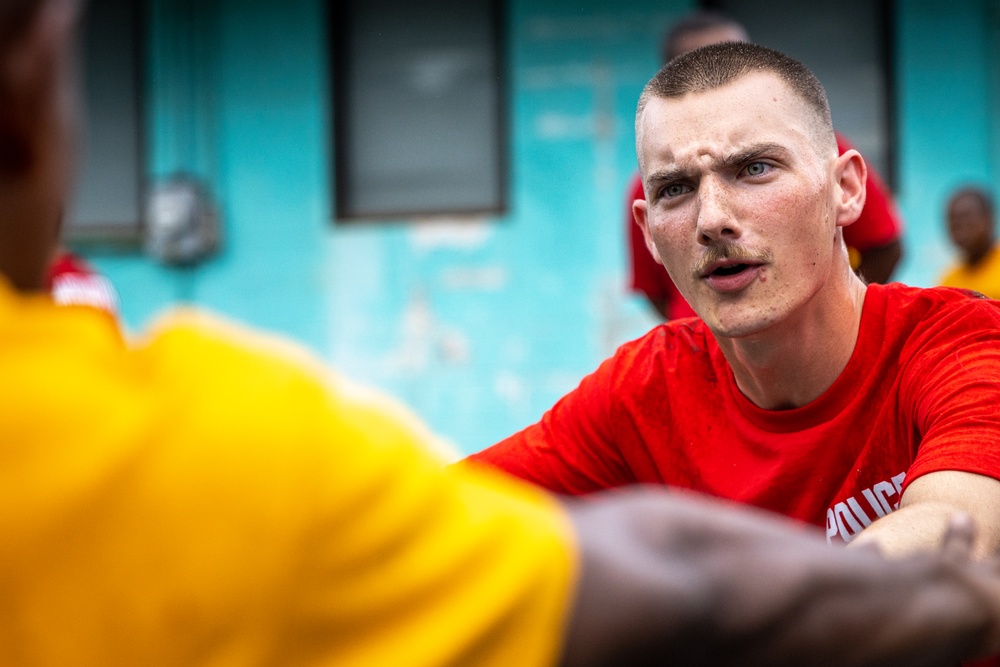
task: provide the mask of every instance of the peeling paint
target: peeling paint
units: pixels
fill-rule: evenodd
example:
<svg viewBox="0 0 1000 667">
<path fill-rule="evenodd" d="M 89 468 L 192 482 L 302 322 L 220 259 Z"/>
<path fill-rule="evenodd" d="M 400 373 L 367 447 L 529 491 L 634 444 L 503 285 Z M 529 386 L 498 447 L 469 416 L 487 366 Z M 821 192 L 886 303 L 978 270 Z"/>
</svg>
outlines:
<svg viewBox="0 0 1000 667">
<path fill-rule="evenodd" d="M 508 268 L 494 264 L 494 266 L 463 266 L 449 267 L 442 270 L 441 275 L 441 283 L 447 290 L 475 290 L 497 292 L 507 287 L 509 275 Z"/>
<path fill-rule="evenodd" d="M 437 365 L 458 366 L 468 366 L 472 358 L 472 345 L 470 337 L 457 328 L 441 322 L 434 312 L 425 292 L 417 290 L 409 299 L 397 324 L 399 343 L 386 353 L 384 362 L 389 372 L 409 376 L 421 375 Z"/>
<path fill-rule="evenodd" d="M 493 225 L 481 218 L 469 218 L 463 219 L 450 217 L 446 219 L 422 219 L 412 224 L 409 236 L 410 246 L 416 250 L 425 252 L 437 249 L 475 250 L 484 247 L 493 236 Z"/>
</svg>

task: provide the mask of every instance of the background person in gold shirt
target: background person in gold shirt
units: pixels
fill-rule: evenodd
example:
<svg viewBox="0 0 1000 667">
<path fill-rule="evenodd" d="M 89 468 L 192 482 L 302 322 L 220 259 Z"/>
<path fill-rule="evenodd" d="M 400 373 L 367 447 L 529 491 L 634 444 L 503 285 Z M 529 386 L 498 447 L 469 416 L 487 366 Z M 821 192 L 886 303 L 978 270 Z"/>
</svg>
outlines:
<svg viewBox="0 0 1000 667">
<path fill-rule="evenodd" d="M 58 307 L 44 288 L 47 262 L 57 243 L 74 142 L 73 39 L 78 3 L 71 0 L 0 1 L 0 413 L 0 664 L 7 666 L 228 665 L 584 666 L 591 665 L 936 665 L 1000 650 L 1000 562 L 968 560 L 973 529 L 967 516 L 954 517 L 942 551 L 889 562 L 870 549 L 840 550 L 828 547 L 817 534 L 756 511 L 734 509 L 681 493 L 636 489 L 563 502 L 495 472 L 446 469 L 426 445 L 432 437 L 399 406 L 321 369 L 307 352 L 196 312 L 169 315 L 142 338 L 127 341 L 115 323 L 95 309 Z"/>
<path fill-rule="evenodd" d="M 983 189 L 976 187 L 965 187 L 958 190 L 949 198 L 946 211 L 947 227 L 950 239 L 963 256 L 960 262 L 946 271 L 941 278 L 940 285 L 970 289 L 993 299 L 1000 299 L 1000 246 L 996 241 L 994 204 L 989 194 Z"/>
</svg>

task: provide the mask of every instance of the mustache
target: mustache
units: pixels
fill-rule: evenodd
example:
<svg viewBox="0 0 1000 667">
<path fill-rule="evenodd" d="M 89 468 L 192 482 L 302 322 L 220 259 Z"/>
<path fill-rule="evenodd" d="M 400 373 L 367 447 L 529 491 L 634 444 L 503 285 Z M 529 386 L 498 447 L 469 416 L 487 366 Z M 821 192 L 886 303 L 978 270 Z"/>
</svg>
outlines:
<svg viewBox="0 0 1000 667">
<path fill-rule="evenodd" d="M 707 247 L 705 253 L 695 268 L 696 275 L 700 276 L 705 275 L 713 264 L 726 260 L 731 260 L 741 264 L 756 264 L 771 263 L 771 253 L 766 250 L 758 250 L 741 245 L 726 243 Z"/>
</svg>

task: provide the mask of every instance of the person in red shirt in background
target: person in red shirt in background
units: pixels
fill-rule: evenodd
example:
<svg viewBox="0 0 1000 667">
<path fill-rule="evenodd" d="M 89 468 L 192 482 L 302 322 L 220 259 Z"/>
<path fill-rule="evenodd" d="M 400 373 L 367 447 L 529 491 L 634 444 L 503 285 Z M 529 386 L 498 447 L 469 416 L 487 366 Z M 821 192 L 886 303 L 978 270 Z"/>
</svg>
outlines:
<svg viewBox="0 0 1000 667">
<path fill-rule="evenodd" d="M 99 273 L 83 258 L 64 247 L 60 246 L 48 268 L 45 285 L 55 302 L 62 305 L 72 305 L 93 307 L 105 311 L 115 317 L 118 317 L 119 303 L 117 292 L 111 282 L 104 276 Z"/>
<path fill-rule="evenodd" d="M 844 229 L 844 238 L 849 250 L 852 267 L 868 282 L 887 283 L 902 255 L 901 241 L 903 222 L 885 184 L 879 175 L 869 166 L 867 180 L 867 199 L 858 221 Z M 640 229 L 633 219 L 632 204 L 635 199 L 645 199 L 641 179 L 637 173 L 628 187 L 625 218 L 629 236 L 630 289 L 645 296 L 659 315 L 667 320 L 697 316 L 678 291 L 665 269 L 650 254 Z M 747 31 L 740 23 L 718 12 L 704 10 L 694 12 L 674 25 L 667 34 L 664 44 L 663 62 L 701 46 L 724 41 L 750 41 Z M 841 154 L 854 147 L 846 137 L 837 133 L 837 145 Z"/>
</svg>

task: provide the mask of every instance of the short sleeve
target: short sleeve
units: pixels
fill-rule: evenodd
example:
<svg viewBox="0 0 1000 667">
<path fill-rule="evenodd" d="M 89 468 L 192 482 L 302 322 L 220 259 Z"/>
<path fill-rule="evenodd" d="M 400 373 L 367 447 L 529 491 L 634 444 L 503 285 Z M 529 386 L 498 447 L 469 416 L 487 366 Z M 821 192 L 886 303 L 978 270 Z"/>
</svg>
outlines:
<svg viewBox="0 0 1000 667">
<path fill-rule="evenodd" d="M 968 299 L 963 306 L 950 312 L 927 343 L 923 361 L 909 372 L 908 395 L 915 395 L 916 426 L 923 433 L 916 459 L 905 477 L 907 484 L 927 473 L 943 470 L 955 470 L 974 473 L 1000 479 L 1000 412 L 996 409 L 1000 401 L 1000 312 L 993 301 Z"/>
</svg>

